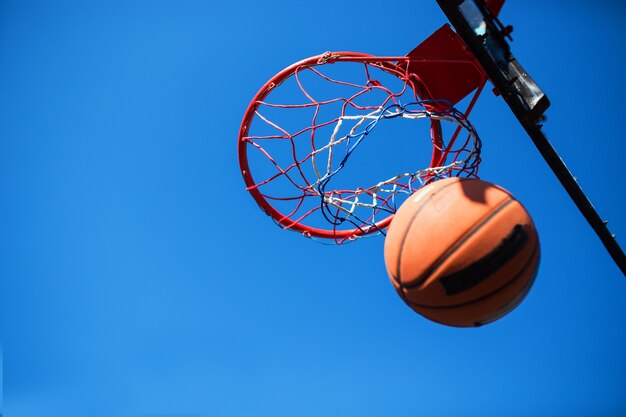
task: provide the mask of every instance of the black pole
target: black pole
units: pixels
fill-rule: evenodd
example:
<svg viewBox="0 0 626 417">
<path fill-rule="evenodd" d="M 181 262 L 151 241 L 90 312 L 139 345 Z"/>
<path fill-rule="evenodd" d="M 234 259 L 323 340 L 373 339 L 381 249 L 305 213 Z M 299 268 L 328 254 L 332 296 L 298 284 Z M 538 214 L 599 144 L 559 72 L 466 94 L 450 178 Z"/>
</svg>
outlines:
<svg viewBox="0 0 626 417">
<path fill-rule="evenodd" d="M 491 13 L 484 0 L 436 0 L 458 33 L 478 60 L 496 89 L 502 96 L 528 134 L 539 151 L 573 201 L 604 245 L 606 249 L 624 275 L 626 275 L 626 256 L 613 235 L 607 228 L 607 222 L 602 220 L 586 195 L 542 131 L 538 122 L 550 104 L 548 99 L 514 57 L 506 40 L 510 30 L 502 25 Z"/>
<path fill-rule="evenodd" d="M 624 275 L 626 275 L 626 256 L 613 235 L 607 228 L 607 222 L 603 221 L 586 195 L 554 148 L 543 133 L 539 125 L 521 122 L 523 126 L 535 145 L 558 179 L 578 208 L 602 242 L 608 252 Z"/>
</svg>

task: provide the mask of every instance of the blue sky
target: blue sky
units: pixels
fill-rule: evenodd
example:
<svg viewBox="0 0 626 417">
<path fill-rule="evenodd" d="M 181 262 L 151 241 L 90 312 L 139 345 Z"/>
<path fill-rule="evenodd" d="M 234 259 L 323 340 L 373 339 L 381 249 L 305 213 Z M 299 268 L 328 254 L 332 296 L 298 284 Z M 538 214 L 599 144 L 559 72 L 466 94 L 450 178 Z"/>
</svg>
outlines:
<svg viewBox="0 0 626 417">
<path fill-rule="evenodd" d="M 404 55 L 446 21 L 434 0 L 410 7 L 371 1 L 276 2 L 271 3 L 178 1 L 88 2 L 4 1 L 0 7 L 0 142 L 2 319 L 4 414 L 12 416 L 363 416 L 617 416 L 626 414 L 626 281 L 502 101 L 486 90 L 471 118 L 483 141 L 481 177 L 506 187 L 526 206 L 536 222 L 542 245 L 542 260 L 535 287 L 520 307 L 502 320 L 479 329 L 455 329 L 434 324 L 413 313 L 396 295 L 385 273 L 382 237 L 339 247 L 324 246 L 276 228 L 245 191 L 237 163 L 236 142 L 240 120 L 252 96 L 268 78 L 292 62 L 330 50 L 350 50 L 383 55 Z M 626 51 L 622 39 L 626 11 L 617 1 L 569 2 L 509 1 L 500 18 L 515 26 L 513 52 L 553 101 L 544 130 L 621 243 L 626 245 L 621 102 L 625 90 Z"/>
</svg>

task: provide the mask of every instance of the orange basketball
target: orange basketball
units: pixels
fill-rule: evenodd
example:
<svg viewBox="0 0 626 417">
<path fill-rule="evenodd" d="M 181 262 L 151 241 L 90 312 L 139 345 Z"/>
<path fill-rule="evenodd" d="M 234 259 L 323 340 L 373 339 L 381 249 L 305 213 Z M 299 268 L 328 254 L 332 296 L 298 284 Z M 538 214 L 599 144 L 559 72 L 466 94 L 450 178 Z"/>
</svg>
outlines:
<svg viewBox="0 0 626 417">
<path fill-rule="evenodd" d="M 507 191 L 496 185 L 477 179 L 450 178 L 435 182 L 423 187 L 415 193 L 400 207 L 390 225 L 385 242 L 384 254 L 387 271 L 396 290 L 406 303 L 416 312 L 433 321 L 451 326 L 464 327 L 479 326 L 499 319 L 514 309 L 524 298 L 530 289 L 537 273 L 540 255 L 539 240 L 533 221 L 523 206 Z"/>
</svg>

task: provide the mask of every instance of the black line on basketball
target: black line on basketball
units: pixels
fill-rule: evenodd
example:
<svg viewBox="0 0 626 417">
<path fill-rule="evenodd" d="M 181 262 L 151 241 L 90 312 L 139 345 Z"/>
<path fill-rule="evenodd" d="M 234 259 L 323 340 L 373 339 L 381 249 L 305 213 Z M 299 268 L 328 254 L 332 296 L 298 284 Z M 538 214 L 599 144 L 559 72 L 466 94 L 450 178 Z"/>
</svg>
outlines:
<svg viewBox="0 0 626 417">
<path fill-rule="evenodd" d="M 540 255 L 538 254 L 539 248 L 539 244 L 536 244 L 531 255 L 525 263 L 516 274 L 511 277 L 506 283 L 494 290 L 475 299 L 462 303 L 447 305 L 431 305 L 421 304 L 409 301 L 408 304 L 415 307 L 422 308 L 439 310 L 442 309 L 450 309 L 468 306 L 482 301 L 495 295 L 514 283 L 526 270 L 526 268 L 534 262 L 536 257 Z M 526 285 L 529 288 L 533 281 L 538 270 L 538 264 L 533 273 L 533 279 L 529 281 Z"/>
<path fill-rule="evenodd" d="M 452 296 L 458 294 L 474 287 L 497 271 L 518 253 L 527 242 L 529 237 L 522 224 L 516 224 L 507 237 L 505 237 L 497 247 L 480 259 L 465 268 L 442 277 L 439 280 L 447 295 Z"/>
<path fill-rule="evenodd" d="M 481 219 L 468 229 L 469 231 L 457 241 L 437 260 L 415 281 L 410 284 L 404 285 L 405 289 L 414 288 L 424 283 L 433 273 L 440 266 L 461 247 L 461 245 L 477 232 L 480 228 L 506 207 L 513 202 L 516 201 L 507 195 L 507 199 L 500 203 L 500 205 L 493 209 L 488 215 Z"/>
<path fill-rule="evenodd" d="M 507 307 L 500 311 L 493 317 L 484 321 L 474 323 L 478 327 L 496 321 L 510 312 L 519 305 L 522 301 L 528 294 L 536 279 L 539 267 L 540 261 L 539 245 L 537 244 L 533 253 L 531 260 L 537 256 L 538 260 L 532 273 L 531 279 L 528 280 L 525 285 L 515 298 L 512 299 Z M 528 266 L 530 262 L 524 266 L 523 270 Z M 523 271 L 516 275 L 519 276 Z"/>
</svg>

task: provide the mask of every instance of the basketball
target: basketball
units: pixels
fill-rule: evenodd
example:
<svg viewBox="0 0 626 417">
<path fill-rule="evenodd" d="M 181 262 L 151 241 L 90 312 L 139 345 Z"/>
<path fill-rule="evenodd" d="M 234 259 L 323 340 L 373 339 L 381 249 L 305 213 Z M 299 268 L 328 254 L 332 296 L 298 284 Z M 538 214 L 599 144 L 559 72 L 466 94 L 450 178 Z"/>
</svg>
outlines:
<svg viewBox="0 0 626 417">
<path fill-rule="evenodd" d="M 400 206 L 388 229 L 384 249 L 385 264 L 390 278 L 397 292 L 414 311 L 435 322 L 456 327 L 476 327 L 495 321 L 507 314 L 519 305 L 531 288 L 537 273 L 540 255 L 539 239 L 533 221 L 524 207 L 507 190 L 486 181 L 456 177 L 436 181 L 421 188 Z"/>
</svg>

